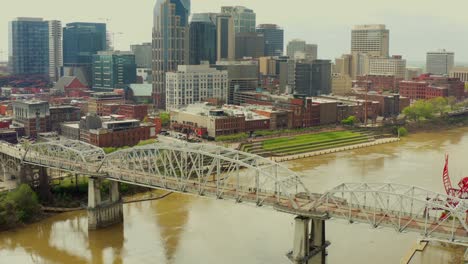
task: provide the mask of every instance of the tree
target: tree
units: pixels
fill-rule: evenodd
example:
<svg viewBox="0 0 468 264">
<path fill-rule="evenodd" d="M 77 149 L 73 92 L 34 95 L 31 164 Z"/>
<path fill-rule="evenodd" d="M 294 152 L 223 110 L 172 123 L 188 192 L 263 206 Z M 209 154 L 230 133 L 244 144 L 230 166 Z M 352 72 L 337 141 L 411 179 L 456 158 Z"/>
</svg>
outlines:
<svg viewBox="0 0 468 264">
<path fill-rule="evenodd" d="M 449 99 L 441 97 L 437 97 L 429 100 L 429 103 L 431 103 L 435 112 L 437 112 L 442 116 L 446 111 L 447 113 L 448 100 Z"/>
<path fill-rule="evenodd" d="M 349 116 L 348 118 L 344 119 L 341 121 L 342 125 L 345 125 L 352 126 L 357 123 L 357 118 L 354 116 Z"/>
<path fill-rule="evenodd" d="M 29 185 L 23 184 L 15 191 L 8 193 L 8 194 L 5 200 L 6 204 L 12 204 L 16 210 L 16 216 L 18 220 L 22 222 L 26 222 L 32 220 L 34 216 L 40 212 L 40 207 L 37 195 L 30 187 Z"/>
<path fill-rule="evenodd" d="M 164 127 L 168 125 L 169 125 L 170 121 L 170 114 L 166 112 L 162 113 L 158 116 L 161 118 L 162 126 L 164 126 Z"/>
<path fill-rule="evenodd" d="M 427 101 L 423 100 L 418 100 L 412 105 L 404 109 L 403 112 L 409 119 L 418 122 L 422 119 L 432 119 L 433 117 L 434 112 L 435 112 L 433 104 Z"/>
</svg>

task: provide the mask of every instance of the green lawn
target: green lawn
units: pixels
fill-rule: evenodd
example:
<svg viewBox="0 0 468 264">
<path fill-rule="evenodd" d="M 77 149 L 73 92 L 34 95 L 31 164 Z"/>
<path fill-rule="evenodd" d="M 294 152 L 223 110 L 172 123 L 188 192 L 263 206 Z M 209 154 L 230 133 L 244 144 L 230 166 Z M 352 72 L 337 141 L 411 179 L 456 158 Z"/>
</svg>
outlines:
<svg viewBox="0 0 468 264">
<path fill-rule="evenodd" d="M 339 147 L 367 142 L 369 141 L 368 136 L 356 132 L 348 131 L 338 131 L 334 132 L 327 132 L 315 134 L 300 135 L 291 137 L 267 140 L 263 142 L 263 149 L 279 155 L 296 154 Z"/>
</svg>

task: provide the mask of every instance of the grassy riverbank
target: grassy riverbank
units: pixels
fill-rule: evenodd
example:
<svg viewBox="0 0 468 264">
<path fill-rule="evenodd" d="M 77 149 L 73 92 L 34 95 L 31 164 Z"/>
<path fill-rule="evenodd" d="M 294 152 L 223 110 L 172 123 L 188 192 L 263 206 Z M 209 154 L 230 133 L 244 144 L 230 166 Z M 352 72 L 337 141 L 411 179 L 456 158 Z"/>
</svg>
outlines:
<svg viewBox="0 0 468 264">
<path fill-rule="evenodd" d="M 368 142 L 372 139 L 367 135 L 362 133 L 351 131 L 331 131 L 333 132 L 328 132 L 305 134 L 271 139 L 244 145 L 244 150 L 254 153 L 259 153 L 268 156 L 280 156 L 293 155 L 311 152 L 328 149 L 364 143 Z"/>
</svg>

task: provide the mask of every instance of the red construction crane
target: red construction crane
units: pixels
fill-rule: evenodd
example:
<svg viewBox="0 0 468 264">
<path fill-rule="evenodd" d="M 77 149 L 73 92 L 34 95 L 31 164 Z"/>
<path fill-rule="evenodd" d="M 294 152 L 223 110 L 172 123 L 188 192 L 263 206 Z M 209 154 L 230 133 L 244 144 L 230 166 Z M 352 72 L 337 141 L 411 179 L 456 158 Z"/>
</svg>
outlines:
<svg viewBox="0 0 468 264">
<path fill-rule="evenodd" d="M 458 184 L 458 189 L 453 187 L 452 184 L 449 174 L 448 167 L 448 155 L 446 155 L 446 159 L 443 174 L 443 181 L 445 189 L 447 195 L 463 199 L 468 199 L 468 177 L 463 178 Z"/>
</svg>

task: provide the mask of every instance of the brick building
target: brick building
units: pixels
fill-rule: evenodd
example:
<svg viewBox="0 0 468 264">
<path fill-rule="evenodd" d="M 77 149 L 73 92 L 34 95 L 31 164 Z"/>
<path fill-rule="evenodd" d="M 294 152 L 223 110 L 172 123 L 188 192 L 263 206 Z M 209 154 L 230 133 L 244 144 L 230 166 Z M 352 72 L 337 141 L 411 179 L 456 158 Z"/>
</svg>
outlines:
<svg viewBox="0 0 468 264">
<path fill-rule="evenodd" d="M 463 100 L 465 96 L 464 94 L 465 84 L 457 78 L 453 78 L 442 76 L 436 76 L 425 74 L 415 78 L 411 81 L 401 81 L 399 85 L 400 85 L 400 94 L 403 96 L 408 97 L 412 100 L 429 99 L 437 97 L 454 97 L 458 100 Z"/>
<path fill-rule="evenodd" d="M 50 123 L 50 111 L 48 102 L 40 101 L 14 101 L 13 104 L 13 127 L 23 127 L 25 135 L 31 137 L 37 137 L 38 133 L 48 132 L 51 130 Z"/>
<path fill-rule="evenodd" d="M 99 93 L 93 93 L 89 99 L 88 104 L 88 112 L 92 114 L 96 114 L 99 116 L 103 116 L 104 114 L 104 105 L 109 104 L 120 104 L 118 105 L 124 104 L 124 96 L 113 92 L 101 92 Z"/>
<path fill-rule="evenodd" d="M 394 92 L 398 91 L 400 81 L 404 80 L 404 78 L 394 77 L 396 76 L 390 75 L 368 75 L 364 76 L 357 76 L 357 80 L 354 83 L 354 85 L 365 88 L 367 82 L 369 90 L 374 91 L 390 91 Z"/>
<path fill-rule="evenodd" d="M 80 108 L 68 105 L 65 105 L 61 106 L 54 106 L 50 107 L 50 121 L 51 131 L 55 131 L 59 132 L 61 128 L 60 125 L 65 122 L 75 122 L 80 120 L 81 116 L 81 112 Z"/>
</svg>

